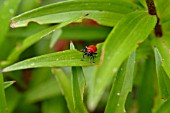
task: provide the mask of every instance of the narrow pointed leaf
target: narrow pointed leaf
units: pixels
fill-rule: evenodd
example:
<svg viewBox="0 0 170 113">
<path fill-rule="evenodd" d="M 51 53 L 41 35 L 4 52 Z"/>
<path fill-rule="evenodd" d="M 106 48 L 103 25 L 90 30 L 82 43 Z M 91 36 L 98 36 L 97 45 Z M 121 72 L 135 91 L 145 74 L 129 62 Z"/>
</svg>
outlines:
<svg viewBox="0 0 170 113">
<path fill-rule="evenodd" d="M 6 81 L 8 82 L 4 82 L 4 87 L 5 89 L 12 85 L 12 84 L 16 82 L 14 81 Z"/>
<path fill-rule="evenodd" d="M 3 69 L 2 72 L 7 72 L 17 70 L 32 68 L 47 67 L 55 67 L 72 66 L 91 66 L 97 64 L 98 64 L 99 60 L 99 57 L 95 58 L 96 63 L 94 64 L 88 62 L 88 58 L 87 58 L 83 61 L 81 61 L 81 60 L 83 53 L 76 50 L 65 50 L 67 51 L 58 52 L 44 55 L 28 59 L 14 64 Z"/>
<path fill-rule="evenodd" d="M 72 19 L 57 25 L 50 27 L 35 34 L 25 39 L 21 45 L 19 47 L 17 46 L 13 51 L 8 58 L 8 61 L 6 62 L 12 63 L 17 60 L 20 54 L 29 47 L 31 46 L 46 36 L 55 31 L 75 21 L 79 19 L 81 17 L 77 17 L 77 18 Z"/>
<path fill-rule="evenodd" d="M 162 58 L 157 48 L 156 47 L 154 48 L 156 63 L 156 68 L 158 81 L 159 85 L 159 89 L 161 94 L 161 97 L 166 100 L 167 99 L 169 98 L 170 94 L 170 80 L 163 68 L 162 65 Z"/>
<path fill-rule="evenodd" d="M 50 5 L 45 6 L 32 10 L 17 16 L 12 19 L 12 21 L 11 25 L 15 27 L 25 26 L 30 22 L 36 22 L 40 24 L 55 23 L 63 22 L 64 21 L 74 18 L 83 14 L 88 14 L 88 16 L 84 18 L 90 18 L 95 20 L 99 23 L 105 25 L 113 26 L 122 16 L 122 15 L 136 10 L 136 6 L 130 3 L 125 0 L 119 1 L 115 1 L 95 0 L 86 0 L 84 1 L 69 1 L 61 2 Z"/>
<path fill-rule="evenodd" d="M 133 81 L 133 77 L 135 61 L 135 52 L 133 52 L 129 57 L 125 63 L 121 66 L 120 70 L 117 75 L 114 82 L 113 83 L 111 91 L 107 104 L 105 111 L 105 113 L 121 113 L 125 112 L 125 104 L 127 96 L 130 91 L 132 91 Z"/>
<path fill-rule="evenodd" d="M 154 83 L 154 79 L 156 72 L 155 74 L 155 70 L 154 59 L 151 57 L 149 57 L 146 61 L 144 69 L 144 72 L 142 73 L 141 82 L 138 89 L 137 99 L 138 103 L 138 113 L 152 113 L 152 111 L 154 103 L 155 94 L 154 85 L 155 85 Z M 139 76 L 138 74 L 137 76 Z"/>
<path fill-rule="evenodd" d="M 132 52 L 133 51 L 137 48 L 138 44 L 144 41 L 152 31 L 156 23 L 156 17 L 152 16 L 147 13 L 142 11 L 137 11 L 139 12 L 134 12 L 127 15 L 122 18 L 111 32 L 104 43 L 102 56 L 101 61 L 103 61 L 102 65 L 97 68 L 90 94 L 89 101 L 89 106 L 90 110 L 95 108 L 103 93 L 105 89 L 110 83 L 110 81 L 115 73 L 118 69 L 121 64 Z"/>
<path fill-rule="evenodd" d="M 57 41 L 61 35 L 62 34 L 62 30 L 60 29 L 56 31 L 55 31 L 52 36 L 50 44 L 50 48 L 53 48 L 55 45 Z"/>
<path fill-rule="evenodd" d="M 6 35 L 7 31 L 8 33 L 10 23 L 10 19 L 14 16 L 17 11 L 19 4 L 21 0 L 2 0 L 0 7 L 0 25 L 1 23 L 0 28 L 0 32 L 1 30 L 0 37 L 0 45 L 2 44 L 5 39 Z"/>
<path fill-rule="evenodd" d="M 162 58 L 162 64 L 161 64 L 163 67 L 169 78 L 170 78 L 170 38 L 165 36 L 161 38 L 157 38 L 153 36 L 152 39 L 152 45 L 157 47 L 158 51 L 159 51 Z"/>
<path fill-rule="evenodd" d="M 8 110 L 5 96 L 4 86 L 4 82 L 3 78 L 4 80 L 2 73 L 0 73 L 0 113 L 7 113 Z"/>
<path fill-rule="evenodd" d="M 72 67 L 72 81 L 73 97 L 74 101 L 75 109 L 77 112 L 78 113 L 86 113 L 87 111 L 83 103 L 83 97 L 85 84 L 85 80 L 84 75 L 82 71 L 82 68 L 80 67 Z"/>
<path fill-rule="evenodd" d="M 72 93 L 71 82 L 64 72 L 60 69 L 52 69 L 52 71 L 60 86 L 63 94 L 66 100 L 68 108 L 70 112 L 71 113 L 75 113 L 75 111 L 74 106 Z"/>
</svg>

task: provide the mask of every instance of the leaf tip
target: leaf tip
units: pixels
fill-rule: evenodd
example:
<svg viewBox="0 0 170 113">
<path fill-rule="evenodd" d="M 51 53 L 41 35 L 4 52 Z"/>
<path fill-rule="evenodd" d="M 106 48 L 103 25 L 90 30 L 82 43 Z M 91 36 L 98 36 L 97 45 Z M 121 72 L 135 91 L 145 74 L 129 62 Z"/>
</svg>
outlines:
<svg viewBox="0 0 170 113">
<path fill-rule="evenodd" d="M 74 50 L 75 48 L 75 47 L 72 41 L 70 41 L 70 50 Z"/>
<path fill-rule="evenodd" d="M 12 81 L 11 80 L 12 84 L 16 83 L 16 81 Z"/>
<path fill-rule="evenodd" d="M 11 20 L 10 19 L 11 24 L 10 25 L 11 28 L 16 28 L 15 23 Z"/>
</svg>

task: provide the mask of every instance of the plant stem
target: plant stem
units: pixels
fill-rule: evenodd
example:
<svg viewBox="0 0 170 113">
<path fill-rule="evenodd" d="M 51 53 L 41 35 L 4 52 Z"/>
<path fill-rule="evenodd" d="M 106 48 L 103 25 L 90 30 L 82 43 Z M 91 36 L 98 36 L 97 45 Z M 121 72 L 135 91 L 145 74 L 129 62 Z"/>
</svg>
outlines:
<svg viewBox="0 0 170 113">
<path fill-rule="evenodd" d="M 147 5 L 149 12 L 150 15 L 156 15 L 157 19 L 157 23 L 154 30 L 155 31 L 155 35 L 158 37 L 162 37 L 163 36 L 162 29 L 162 28 L 159 22 L 160 22 L 160 20 L 156 12 L 156 10 L 155 5 L 153 0 L 146 0 Z"/>
<path fill-rule="evenodd" d="M 4 85 L 3 76 L 1 72 L 0 74 L 0 113 L 7 113 L 8 109 L 7 110 L 7 105 L 5 97 Z M 1 69 L 1 68 L 0 67 L 0 69 Z"/>
</svg>

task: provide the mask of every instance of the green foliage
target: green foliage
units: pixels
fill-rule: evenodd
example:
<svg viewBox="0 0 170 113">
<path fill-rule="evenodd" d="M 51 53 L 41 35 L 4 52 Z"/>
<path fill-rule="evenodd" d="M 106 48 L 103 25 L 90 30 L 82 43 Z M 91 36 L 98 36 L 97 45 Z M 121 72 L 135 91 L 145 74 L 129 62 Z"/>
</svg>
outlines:
<svg viewBox="0 0 170 113">
<path fill-rule="evenodd" d="M 111 32 L 108 37 L 104 43 L 103 48 L 103 61 L 102 65 L 98 68 L 97 68 L 94 79 L 90 94 L 90 105 L 92 108 L 96 106 L 96 105 L 103 93 L 105 88 L 110 82 L 110 81 L 115 73 L 118 69 L 121 64 L 127 57 L 137 46 L 137 44 L 143 42 L 147 37 L 154 27 L 156 23 L 156 18 L 147 14 L 148 13 L 142 12 L 135 12 L 127 15 L 123 18 L 122 18 Z M 111 44 L 114 42 L 115 42 L 115 44 Z M 144 28 L 148 27 L 147 28 L 147 29 Z M 142 34 L 139 33 L 143 32 L 142 33 Z"/>
<path fill-rule="evenodd" d="M 120 69 L 116 76 L 113 80 L 113 83 L 111 91 L 108 102 L 107 101 L 107 105 L 106 108 L 105 113 L 119 113 L 126 112 L 125 107 L 124 107 L 127 96 L 130 91 L 132 91 L 133 80 L 133 76 L 132 76 L 134 71 L 135 59 L 135 54 L 137 53 L 133 52 L 125 62 L 120 68 Z"/>
<path fill-rule="evenodd" d="M 73 113 L 84 113 L 93 112 L 97 113 L 102 111 L 106 113 L 121 113 L 125 112 L 130 113 L 170 113 L 170 107 L 169 97 L 170 93 L 170 26 L 170 0 L 80 0 L 0 0 L 0 46 L 1 50 L 0 55 L 0 113 L 64 113 L 68 112 Z M 96 54 L 88 53 L 82 62 L 83 53 L 91 51 L 85 46 L 96 45 L 97 49 Z M 94 55 L 95 64 L 89 62 L 91 55 Z"/>
<path fill-rule="evenodd" d="M 170 80 L 164 70 L 162 66 L 162 59 L 159 52 L 157 48 L 156 47 L 154 48 L 156 63 L 156 68 L 158 79 L 159 86 L 160 88 L 159 87 L 161 94 L 162 98 L 166 100 L 167 99 L 169 98 L 170 92 L 170 88 L 169 90 L 170 84 Z"/>
<path fill-rule="evenodd" d="M 4 85 L 3 75 L 1 73 L 0 76 L 0 101 L 1 99 L 0 104 L 0 113 L 6 113 L 8 110 L 5 98 Z"/>
</svg>

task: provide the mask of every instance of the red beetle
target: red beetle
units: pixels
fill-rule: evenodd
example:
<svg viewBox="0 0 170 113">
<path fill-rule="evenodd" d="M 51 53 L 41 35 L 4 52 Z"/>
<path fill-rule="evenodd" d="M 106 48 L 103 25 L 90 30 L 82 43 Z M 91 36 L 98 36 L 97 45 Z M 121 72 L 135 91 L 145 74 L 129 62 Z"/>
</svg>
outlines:
<svg viewBox="0 0 170 113">
<path fill-rule="evenodd" d="M 94 61 L 94 57 L 96 57 L 97 52 L 96 54 L 97 48 L 97 47 L 93 45 L 88 46 L 87 48 L 87 45 L 85 49 L 81 50 L 80 51 L 84 53 L 82 59 L 80 60 L 83 60 L 85 55 L 89 57 L 90 57 L 89 61 L 90 63 L 92 58 L 94 64 L 95 62 Z"/>
</svg>

